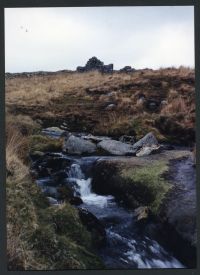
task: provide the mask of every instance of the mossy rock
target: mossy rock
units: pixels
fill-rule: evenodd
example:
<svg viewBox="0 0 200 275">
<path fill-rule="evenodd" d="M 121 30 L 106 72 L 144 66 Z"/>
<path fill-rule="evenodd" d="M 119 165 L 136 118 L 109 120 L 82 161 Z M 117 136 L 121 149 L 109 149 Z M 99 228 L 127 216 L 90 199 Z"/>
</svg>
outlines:
<svg viewBox="0 0 200 275">
<path fill-rule="evenodd" d="M 165 196 L 171 188 L 171 185 L 166 181 L 162 175 L 166 172 L 168 168 L 165 162 L 160 162 L 154 164 L 143 167 L 137 168 L 133 168 L 123 169 L 120 174 L 121 180 L 125 182 L 125 186 L 139 203 L 141 205 L 148 205 L 151 210 L 154 214 L 158 215 L 161 206 L 163 202 Z"/>
<path fill-rule="evenodd" d="M 164 179 L 163 175 L 168 169 L 167 163 L 157 161 L 151 164 L 145 164 L 142 166 L 135 166 L 121 165 L 107 161 L 103 161 L 98 163 L 94 168 L 93 186 L 94 190 L 103 194 L 110 194 L 114 195 L 118 199 L 123 201 L 125 205 L 131 208 L 135 208 L 144 205 L 148 206 L 152 212 L 156 215 L 158 215 L 161 206 L 164 198 L 172 186 Z"/>
</svg>

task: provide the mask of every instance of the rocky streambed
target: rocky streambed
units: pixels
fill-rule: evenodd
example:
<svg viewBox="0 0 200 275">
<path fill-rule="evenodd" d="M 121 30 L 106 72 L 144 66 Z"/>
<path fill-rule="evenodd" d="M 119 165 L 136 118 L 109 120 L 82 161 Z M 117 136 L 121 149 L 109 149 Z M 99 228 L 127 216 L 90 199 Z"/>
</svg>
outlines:
<svg viewBox="0 0 200 275">
<path fill-rule="evenodd" d="M 76 134 L 65 135 L 66 141 L 64 145 L 63 152 L 39 154 L 33 158 L 32 172 L 38 184 L 51 203 L 55 207 L 66 201 L 78 209 L 80 217 L 83 223 L 91 233 L 96 244 L 96 252 L 105 264 L 105 268 L 121 269 L 154 268 L 182 268 L 195 267 L 196 263 L 195 233 L 196 229 L 196 203 L 195 170 L 192 159 L 191 153 L 188 149 L 178 148 L 173 148 L 169 146 L 160 146 L 152 134 L 133 144 L 122 141 L 113 141 L 108 137 L 95 137 L 90 135 Z M 44 131 L 48 135 L 58 138 L 63 133 Z"/>
</svg>

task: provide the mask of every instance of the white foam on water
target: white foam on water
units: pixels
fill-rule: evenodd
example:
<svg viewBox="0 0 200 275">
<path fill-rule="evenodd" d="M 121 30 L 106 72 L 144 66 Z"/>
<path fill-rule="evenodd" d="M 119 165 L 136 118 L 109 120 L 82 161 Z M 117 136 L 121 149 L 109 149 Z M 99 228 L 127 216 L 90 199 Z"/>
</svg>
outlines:
<svg viewBox="0 0 200 275">
<path fill-rule="evenodd" d="M 111 238 L 122 241 L 123 243 L 127 243 L 128 239 L 124 237 L 123 237 L 117 233 L 112 231 L 111 229 L 108 229 L 106 230 L 108 234 L 109 234 Z"/>
<path fill-rule="evenodd" d="M 170 261 L 166 260 L 154 259 L 148 261 L 148 264 L 149 262 L 151 268 L 184 268 L 186 267 L 182 265 L 179 261 L 174 258 L 173 257 Z"/>
<path fill-rule="evenodd" d="M 101 208 L 106 207 L 109 201 L 109 200 L 113 198 L 112 196 L 104 196 L 98 195 L 92 192 L 91 191 L 91 178 L 87 178 L 89 179 L 77 179 L 76 182 L 79 188 L 78 192 L 79 190 L 82 199 L 84 203 L 88 204 L 89 205 L 93 205 L 97 206 Z"/>
<path fill-rule="evenodd" d="M 71 166 L 71 168 L 69 172 L 68 171 L 68 176 L 69 178 L 84 179 L 85 177 L 83 173 L 82 172 L 80 165 L 76 163 L 73 163 Z"/>
<path fill-rule="evenodd" d="M 92 192 L 91 189 L 91 183 L 92 179 L 91 178 L 85 179 L 85 177 L 83 173 L 79 164 L 75 163 L 71 165 L 71 168 L 68 174 L 69 178 L 69 179 L 72 183 L 73 181 L 75 182 L 77 186 L 75 187 L 77 192 L 79 192 L 82 200 L 83 200 L 83 202 L 89 205 L 94 205 L 99 207 L 102 208 L 107 206 L 109 201 L 113 199 L 113 197 L 111 196 L 104 196 L 98 195 Z"/>
<path fill-rule="evenodd" d="M 140 268 L 147 268 L 147 264 L 143 261 L 140 254 L 136 253 L 134 252 L 136 251 L 129 251 L 127 252 L 123 255 L 127 256 L 127 258 L 131 261 L 135 263 L 137 263 L 139 269 Z"/>
<path fill-rule="evenodd" d="M 121 261 L 128 263 L 132 262 L 137 264 L 138 268 L 184 268 L 184 266 L 177 260 L 168 254 L 157 242 L 146 237 L 138 244 L 136 240 L 126 238 L 115 232 L 111 228 L 106 230 L 109 236 L 112 244 L 112 240 L 117 240 L 127 245 L 127 251 L 124 253 L 122 253 Z M 68 179 L 71 183 L 75 183 L 74 187 L 76 191 L 80 194 L 81 198 L 85 204 L 90 205 L 96 206 L 100 208 L 109 207 L 108 203 L 112 203 L 114 196 L 104 196 L 98 195 L 92 192 L 92 188 L 91 183 L 92 179 L 88 178 L 86 179 L 78 163 L 73 163 L 68 174 Z M 145 248 L 147 245 L 152 254 L 151 259 L 148 258 L 147 252 Z M 166 255 L 168 256 L 166 260 Z"/>
<path fill-rule="evenodd" d="M 151 260 L 145 259 L 144 261 L 142 258 L 143 255 L 145 258 L 145 251 L 141 251 L 138 253 L 136 248 L 137 247 L 132 244 L 134 243 L 129 243 L 128 246 L 132 249 L 123 254 L 127 257 L 127 259 L 136 263 L 137 263 L 139 269 L 140 268 L 185 268 L 178 260 L 173 257 L 170 257 L 170 260 L 164 260 L 157 257 L 162 257 L 162 252 L 168 253 L 157 243 L 157 242 L 153 240 L 152 243 L 153 244 L 149 246 L 150 250 L 154 253 L 154 258 L 153 256 Z"/>
<path fill-rule="evenodd" d="M 97 195 L 93 193 L 90 194 L 86 196 L 81 197 L 84 203 L 88 204 L 89 205 L 93 205 L 97 206 L 101 208 L 103 208 L 107 206 L 110 199 L 109 196 L 103 196 Z"/>
</svg>

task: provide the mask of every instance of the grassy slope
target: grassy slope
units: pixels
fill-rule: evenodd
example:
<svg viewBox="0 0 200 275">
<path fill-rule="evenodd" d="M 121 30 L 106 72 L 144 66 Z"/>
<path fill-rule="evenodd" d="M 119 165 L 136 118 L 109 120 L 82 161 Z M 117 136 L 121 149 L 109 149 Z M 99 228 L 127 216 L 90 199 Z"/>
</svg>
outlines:
<svg viewBox="0 0 200 275">
<path fill-rule="evenodd" d="M 189 142 L 194 141 L 194 136 L 193 131 L 195 120 L 194 71 L 190 69 L 182 67 L 178 69 L 143 70 L 128 74 L 121 73 L 103 74 L 97 72 L 79 73 L 59 73 L 52 75 L 24 77 L 20 77 L 6 79 L 6 99 L 8 112 L 18 115 L 25 114 L 30 115 L 32 118 L 41 120 L 44 126 L 53 125 L 58 125 L 64 121 L 66 122 L 71 130 L 88 131 L 95 134 L 110 135 L 117 137 L 124 134 L 132 134 L 139 138 L 148 132 L 153 131 L 160 140 L 179 141 L 183 135 L 184 139 Z M 157 102 L 160 107 L 154 111 L 150 111 L 149 102 L 152 100 Z M 110 104 L 116 104 L 112 111 L 105 108 Z M 147 99 L 143 102 L 139 99 L 142 95 Z M 159 103 L 164 100 L 164 104 Z"/>
<path fill-rule="evenodd" d="M 89 234 L 80 222 L 75 209 L 68 204 L 56 210 L 50 207 L 40 191 L 30 177 L 28 169 L 28 150 L 32 151 L 51 148 L 57 149 L 61 146 L 59 142 L 55 144 L 48 140 L 42 140 L 38 133 L 41 126 L 58 125 L 65 120 L 71 130 L 86 131 L 96 134 L 119 136 L 125 134 L 132 134 L 139 138 L 148 132 L 153 131 L 160 140 L 173 140 L 182 137 L 186 137 L 185 129 L 193 129 L 195 120 L 194 81 L 194 71 L 184 68 L 177 69 L 165 69 L 156 71 L 148 70 L 138 72 L 131 74 L 120 74 L 116 73 L 105 75 L 95 72 L 83 74 L 73 73 L 60 73 L 53 75 L 10 78 L 6 79 L 7 141 L 7 202 L 8 256 L 10 269 L 38 269 L 97 268 L 102 266 L 99 260 L 92 254 L 93 248 Z M 154 199 L 149 204 L 153 211 L 157 211 L 159 203 L 167 190 L 161 173 L 165 166 L 160 167 L 161 163 L 157 166 L 136 170 L 125 165 L 119 176 L 122 182 L 126 182 L 127 190 L 143 186 L 148 188 Z M 146 102 L 151 99 L 168 102 L 155 112 L 151 112 L 146 105 L 138 99 L 142 93 L 146 98 Z M 58 223 L 55 227 L 55 220 L 66 227 L 66 231 L 57 231 Z M 114 110 L 106 110 L 106 106 L 111 103 L 115 104 Z M 153 185 L 148 187 L 149 180 Z M 81 233 L 77 239 L 77 231 Z M 132 204 L 136 198 L 132 197 Z M 156 194 L 157 187 L 160 193 Z"/>
<path fill-rule="evenodd" d="M 7 143 L 6 150 L 7 172 L 7 243 L 8 265 L 8 270 L 29 270 L 78 269 L 103 268 L 102 263 L 94 253 L 94 246 L 91 235 L 82 224 L 76 209 L 67 202 L 59 207 L 50 206 L 47 199 L 42 194 L 40 189 L 30 177 L 28 166 L 24 163 L 28 162 L 27 155 L 28 150 L 33 148 L 34 142 L 30 148 L 28 136 L 23 136 L 19 130 L 26 129 L 26 133 L 29 131 L 27 125 L 22 119 L 21 124 L 16 125 L 9 116 L 7 123 Z M 32 123 L 32 132 L 33 132 L 35 124 L 30 118 L 28 126 Z M 48 146 L 52 147 L 51 139 Z M 35 131 L 39 130 L 36 126 Z"/>
</svg>

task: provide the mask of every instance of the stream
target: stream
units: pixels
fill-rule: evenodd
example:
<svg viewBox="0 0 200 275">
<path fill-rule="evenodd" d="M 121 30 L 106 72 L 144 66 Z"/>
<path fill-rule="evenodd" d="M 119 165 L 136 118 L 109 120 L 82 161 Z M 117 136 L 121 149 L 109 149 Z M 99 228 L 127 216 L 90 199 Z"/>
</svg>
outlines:
<svg viewBox="0 0 200 275">
<path fill-rule="evenodd" d="M 113 196 L 109 195 L 106 196 L 93 193 L 91 184 L 92 180 L 92 165 L 100 157 L 72 157 L 68 156 L 66 157 L 72 159 L 72 163 L 66 171 L 66 182 L 71 185 L 76 196 L 80 196 L 83 202 L 80 206 L 81 207 L 86 209 L 96 216 L 104 225 L 107 233 L 107 240 L 106 245 L 97 251 L 98 254 L 102 259 L 107 269 L 127 269 L 150 268 L 186 268 L 183 264 L 173 256 L 172 252 L 160 245 L 156 240 L 151 238 L 141 231 L 134 217 L 133 212 L 119 205 Z M 193 171 L 188 168 L 188 164 L 184 162 L 176 168 L 178 168 L 176 178 L 181 177 L 181 181 L 185 178 L 185 184 L 189 177 L 192 185 L 194 181 L 192 177 Z M 52 193 L 52 195 L 56 196 L 56 187 L 49 186 L 48 183 L 51 179 L 47 177 L 37 179 L 37 184 L 41 187 L 44 192 Z M 193 192 L 195 195 L 195 189 L 191 190 L 191 186 L 187 187 L 184 192 Z M 50 202 L 53 204 L 59 203 L 55 199 Z M 56 154 L 65 158 L 66 156 L 61 154 Z M 178 208 L 175 204 L 173 209 Z M 110 157 L 101 157 L 101 158 L 112 158 Z"/>
</svg>

